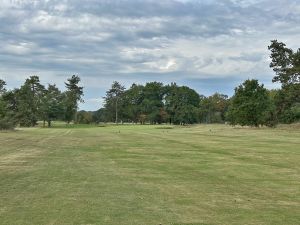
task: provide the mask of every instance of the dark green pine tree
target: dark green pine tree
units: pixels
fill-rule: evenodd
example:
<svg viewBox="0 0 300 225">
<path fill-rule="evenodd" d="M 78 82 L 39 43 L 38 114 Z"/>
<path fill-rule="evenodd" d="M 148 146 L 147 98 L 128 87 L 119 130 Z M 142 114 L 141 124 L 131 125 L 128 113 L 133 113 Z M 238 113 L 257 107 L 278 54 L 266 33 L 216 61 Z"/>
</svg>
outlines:
<svg viewBox="0 0 300 225">
<path fill-rule="evenodd" d="M 8 97 L 7 99 L 8 95 L 9 92 L 7 92 L 5 86 L 6 86 L 6 82 L 5 81 L 0 79 L 0 130 L 5 130 L 14 128 L 15 124 L 14 116 L 13 111 L 10 110 L 9 106 Z"/>
<path fill-rule="evenodd" d="M 65 93 L 65 103 L 64 101 L 65 109 L 65 113 L 64 120 L 68 123 L 69 123 L 75 119 L 75 116 L 78 109 L 78 104 L 79 102 L 83 102 L 82 95 L 83 97 L 83 87 L 82 87 L 78 85 L 80 81 L 81 80 L 79 76 L 75 75 L 72 76 L 72 77 L 67 80 L 67 82 L 65 82 L 66 89 L 67 89 Z"/>
<path fill-rule="evenodd" d="M 270 66 L 276 74 L 273 79 L 273 82 L 279 82 L 283 85 L 291 84 L 300 83 L 300 48 L 295 52 L 291 49 L 287 48 L 285 44 L 276 40 L 271 40 L 271 45 L 267 47 L 271 52 L 271 53 L 270 57 L 272 61 L 271 60 Z"/>
<path fill-rule="evenodd" d="M 30 76 L 16 93 L 17 97 L 17 109 L 16 116 L 21 126 L 35 126 L 37 123 L 38 119 L 40 115 L 40 110 L 42 98 L 44 90 L 44 86 L 40 84 L 39 77 L 37 76 Z"/>
</svg>

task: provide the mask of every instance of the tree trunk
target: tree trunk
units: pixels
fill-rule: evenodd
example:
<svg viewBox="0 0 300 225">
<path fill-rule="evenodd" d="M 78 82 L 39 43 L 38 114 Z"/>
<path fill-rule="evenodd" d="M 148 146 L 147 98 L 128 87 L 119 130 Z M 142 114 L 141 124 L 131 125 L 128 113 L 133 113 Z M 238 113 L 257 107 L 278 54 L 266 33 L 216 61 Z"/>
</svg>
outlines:
<svg viewBox="0 0 300 225">
<path fill-rule="evenodd" d="M 50 129 L 51 125 L 51 120 L 48 120 L 48 126 Z"/>
<path fill-rule="evenodd" d="M 115 118 L 116 116 L 115 123 L 118 124 L 118 99 L 116 99 L 116 111 L 115 114 L 116 112 Z"/>
</svg>

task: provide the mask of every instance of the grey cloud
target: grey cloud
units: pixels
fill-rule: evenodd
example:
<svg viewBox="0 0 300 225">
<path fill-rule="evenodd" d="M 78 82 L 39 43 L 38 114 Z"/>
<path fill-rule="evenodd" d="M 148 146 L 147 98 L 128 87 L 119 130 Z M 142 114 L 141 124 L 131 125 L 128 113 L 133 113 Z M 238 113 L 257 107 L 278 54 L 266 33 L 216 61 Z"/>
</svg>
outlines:
<svg viewBox="0 0 300 225">
<path fill-rule="evenodd" d="M 140 81 L 152 79 L 176 81 L 186 81 L 190 79 L 224 79 L 227 83 L 226 77 L 244 77 L 248 74 L 257 74 L 257 78 L 266 77 L 271 80 L 272 74 L 268 67 L 268 55 L 267 46 L 272 38 L 286 41 L 290 47 L 297 47 L 300 36 L 300 8 L 297 0 L 222 0 L 218 1 L 208 0 L 165 0 L 161 1 L 151 0 L 54 0 L 50 1 L 44 0 L 3 0 L 0 10 L 0 58 L 1 76 L 10 77 L 16 76 L 12 71 L 24 72 L 33 71 L 42 75 L 47 79 L 58 74 L 67 76 L 74 72 L 82 74 L 86 86 L 94 86 L 97 81 L 108 87 L 111 80 L 116 79 L 134 81 Z"/>
</svg>

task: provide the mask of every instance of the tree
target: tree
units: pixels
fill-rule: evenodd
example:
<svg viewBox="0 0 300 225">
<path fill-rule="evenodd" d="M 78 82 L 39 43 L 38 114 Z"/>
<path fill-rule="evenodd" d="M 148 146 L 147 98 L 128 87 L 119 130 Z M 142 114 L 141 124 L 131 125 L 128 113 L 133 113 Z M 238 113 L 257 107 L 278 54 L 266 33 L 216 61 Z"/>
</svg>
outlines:
<svg viewBox="0 0 300 225">
<path fill-rule="evenodd" d="M 281 89 L 276 91 L 273 98 L 274 100 L 274 104 L 276 108 L 276 114 L 279 121 L 279 122 L 284 123 L 291 123 L 295 122 L 300 121 L 299 111 L 300 97 L 300 84 L 286 84 L 288 85 L 284 85 Z"/>
<path fill-rule="evenodd" d="M 2 96 L 6 91 L 5 87 L 6 83 L 4 80 L 0 79 L 0 130 L 5 129 L 9 129 L 9 128 L 8 124 L 6 120 L 6 103 L 3 98 Z"/>
<path fill-rule="evenodd" d="M 40 115 L 40 111 L 41 101 L 43 94 L 44 90 L 44 86 L 40 84 L 39 77 L 37 76 L 30 76 L 16 93 L 17 97 L 17 105 L 18 112 L 17 110 L 16 116 L 21 126 L 35 126 L 37 122 Z"/>
<path fill-rule="evenodd" d="M 230 123 L 234 125 L 239 124 L 243 126 L 246 125 L 252 126 L 267 125 L 270 112 L 271 108 L 271 104 L 267 89 L 264 88 L 263 84 L 260 86 L 257 80 L 246 80 L 243 84 L 235 88 L 235 93 L 231 100 L 231 103 L 228 112 L 227 117 Z"/>
<path fill-rule="evenodd" d="M 51 121 L 62 118 L 63 116 L 64 111 L 63 104 L 64 96 L 61 92 L 56 86 L 55 84 L 53 85 L 49 84 L 47 89 L 45 90 L 42 98 L 41 109 L 41 118 L 44 122 L 44 128 L 45 126 L 45 121 L 47 121 L 48 125 L 48 127 L 51 127 Z"/>
<path fill-rule="evenodd" d="M 270 66 L 276 74 L 277 75 L 273 78 L 273 82 L 280 82 L 284 85 L 295 83 L 299 83 L 300 81 L 300 49 L 299 49 L 295 52 L 291 49 L 287 48 L 285 44 L 276 40 L 272 40 L 271 45 L 267 47 L 271 52 L 271 53 L 270 57 L 272 61 L 271 60 Z"/>
<path fill-rule="evenodd" d="M 119 120 L 118 115 L 118 114 L 120 110 L 117 105 L 121 105 L 122 101 L 121 102 L 125 89 L 126 88 L 119 83 L 120 82 L 114 81 L 111 87 L 106 93 L 106 97 L 104 97 L 105 101 L 105 107 L 110 113 L 110 115 L 113 115 L 113 111 L 115 115 L 115 123 L 117 124 Z"/>
<path fill-rule="evenodd" d="M 198 122 L 198 109 L 200 98 L 199 94 L 195 91 L 185 86 L 179 87 L 174 83 L 169 86 L 166 87 L 165 106 L 166 110 L 169 115 L 170 121 L 170 123 L 179 124 L 192 124 Z"/>
<path fill-rule="evenodd" d="M 200 113 L 200 121 L 206 123 L 223 123 L 225 120 L 225 114 L 228 108 L 228 96 L 222 94 L 216 93 L 211 96 L 207 97 L 201 96 L 200 101 L 199 109 Z"/>
<path fill-rule="evenodd" d="M 17 94 L 19 90 L 20 89 L 13 89 L 15 90 L 11 90 L 7 91 L 1 96 L 3 100 L 5 103 L 5 110 L 12 113 L 13 115 L 11 116 L 16 117 L 16 113 L 18 112 L 18 105 Z"/>
<path fill-rule="evenodd" d="M 105 112 L 105 108 L 100 108 L 100 109 L 92 113 L 94 114 L 92 116 L 93 122 L 98 123 L 102 122 L 106 122 Z"/>
<path fill-rule="evenodd" d="M 93 114 L 92 112 L 88 112 L 83 110 L 81 111 L 80 111 L 76 113 L 76 117 L 75 122 L 78 124 L 91 124 L 93 121 Z"/>
<path fill-rule="evenodd" d="M 144 87 L 142 93 L 142 97 L 143 95 L 142 101 L 140 104 L 140 108 L 141 114 L 145 114 L 147 118 L 151 124 L 162 123 L 162 119 L 160 113 L 162 108 L 164 107 L 163 100 L 165 89 L 162 83 L 158 82 L 148 82 Z"/>
<path fill-rule="evenodd" d="M 272 59 L 270 66 L 276 74 L 272 82 L 281 82 L 283 88 L 276 92 L 274 99 L 276 110 L 276 115 L 279 121 L 279 122 L 288 123 L 299 121 L 299 116 L 300 92 L 300 48 L 295 52 L 291 49 L 287 48 L 285 44 L 276 40 L 273 40 L 268 48 L 271 52 L 270 58 Z"/>
<path fill-rule="evenodd" d="M 138 123 L 136 122 L 140 121 L 140 116 L 142 112 L 141 105 L 142 101 L 143 103 L 144 95 L 144 86 L 142 85 L 132 84 L 132 85 L 129 89 L 124 92 L 122 100 L 123 100 L 123 105 L 124 113 L 123 111 L 124 116 L 128 119 L 129 122 L 133 122 Z"/>
<path fill-rule="evenodd" d="M 14 111 L 11 110 L 10 106 L 9 97 L 11 92 L 7 92 L 5 87 L 6 83 L 5 81 L 0 79 L 0 130 L 2 130 L 13 129 L 15 126 Z"/>
<path fill-rule="evenodd" d="M 67 89 L 65 93 L 65 122 L 66 120 L 68 124 L 73 120 L 76 114 L 78 107 L 78 102 L 84 102 L 82 98 L 83 94 L 83 87 L 82 87 L 78 85 L 81 80 L 79 76 L 75 75 L 72 76 L 72 77 L 67 80 L 67 82 L 65 82 L 66 89 Z"/>
</svg>

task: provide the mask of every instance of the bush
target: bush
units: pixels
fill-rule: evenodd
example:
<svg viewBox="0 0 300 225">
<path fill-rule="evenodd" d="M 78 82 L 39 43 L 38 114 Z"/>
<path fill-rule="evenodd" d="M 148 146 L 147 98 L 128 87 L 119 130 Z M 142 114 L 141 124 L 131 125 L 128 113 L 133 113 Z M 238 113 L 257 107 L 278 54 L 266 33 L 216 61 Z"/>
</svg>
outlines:
<svg viewBox="0 0 300 225">
<path fill-rule="evenodd" d="M 300 103 L 295 103 L 297 104 L 294 104 L 291 108 L 284 111 L 281 116 L 281 121 L 285 123 L 289 123 L 288 124 L 300 121 Z"/>
<path fill-rule="evenodd" d="M 15 124 L 10 120 L 6 118 L 2 118 L 4 119 L 0 119 L 0 130 L 11 130 L 15 128 Z"/>
</svg>

